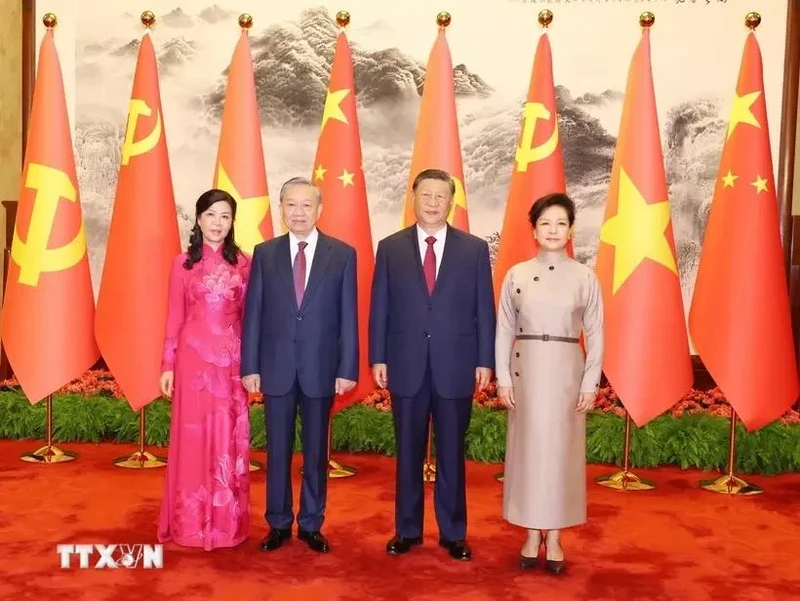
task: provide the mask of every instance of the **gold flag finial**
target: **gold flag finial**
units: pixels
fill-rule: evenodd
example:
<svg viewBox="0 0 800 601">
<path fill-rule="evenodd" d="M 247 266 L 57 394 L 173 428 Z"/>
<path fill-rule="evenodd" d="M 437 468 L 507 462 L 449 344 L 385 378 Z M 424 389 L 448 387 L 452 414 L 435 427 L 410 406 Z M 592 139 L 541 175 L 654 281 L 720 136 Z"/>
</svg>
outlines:
<svg viewBox="0 0 800 601">
<path fill-rule="evenodd" d="M 152 28 L 155 24 L 156 18 L 155 14 L 151 10 L 147 10 L 142 12 L 140 18 L 142 24 L 148 29 Z"/>
<path fill-rule="evenodd" d="M 538 13 L 538 21 L 540 25 L 544 28 L 548 28 L 551 24 L 553 20 L 553 13 L 549 10 L 545 9 Z"/>
<path fill-rule="evenodd" d="M 450 25 L 451 21 L 451 16 L 449 12 L 443 11 L 437 14 L 436 19 L 437 24 L 441 29 L 445 29 Z"/>
<path fill-rule="evenodd" d="M 745 24 L 747 28 L 753 31 L 760 25 L 761 21 L 761 15 L 757 12 L 748 12 L 745 17 Z"/>
<path fill-rule="evenodd" d="M 350 14 L 347 10 L 342 10 L 336 13 L 336 23 L 340 28 L 344 28 L 348 26 L 350 22 Z"/>
<path fill-rule="evenodd" d="M 238 22 L 239 26 L 243 29 L 248 30 L 252 27 L 253 23 L 253 19 L 251 15 L 247 13 L 242 13 L 238 18 Z"/>
<path fill-rule="evenodd" d="M 646 29 L 652 27 L 655 21 L 655 17 L 653 13 L 648 11 L 649 12 L 643 12 L 639 17 L 639 23 L 641 27 Z"/>
<path fill-rule="evenodd" d="M 58 21 L 57 16 L 53 13 L 49 12 L 44 14 L 42 19 L 44 26 L 48 29 L 52 29 L 56 26 Z"/>
</svg>

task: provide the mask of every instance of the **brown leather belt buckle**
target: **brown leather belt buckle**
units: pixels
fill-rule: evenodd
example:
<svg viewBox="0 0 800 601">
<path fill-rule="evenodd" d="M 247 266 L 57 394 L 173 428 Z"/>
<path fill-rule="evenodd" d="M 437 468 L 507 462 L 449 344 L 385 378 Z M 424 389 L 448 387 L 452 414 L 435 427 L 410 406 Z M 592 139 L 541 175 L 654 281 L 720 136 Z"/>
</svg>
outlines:
<svg viewBox="0 0 800 601">
<path fill-rule="evenodd" d="M 542 341 L 549 341 L 550 337 L 548 334 L 545 334 L 541 336 Z"/>
</svg>

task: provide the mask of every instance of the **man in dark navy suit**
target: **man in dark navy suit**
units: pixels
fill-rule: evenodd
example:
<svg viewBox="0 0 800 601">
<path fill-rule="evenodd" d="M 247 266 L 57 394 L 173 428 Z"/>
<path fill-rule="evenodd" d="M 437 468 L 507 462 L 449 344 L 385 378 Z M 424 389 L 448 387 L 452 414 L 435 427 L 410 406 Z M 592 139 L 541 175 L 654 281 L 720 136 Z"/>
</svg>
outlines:
<svg viewBox="0 0 800 601">
<path fill-rule="evenodd" d="M 466 541 L 465 439 L 471 416 L 473 393 L 488 385 L 494 366 L 495 308 L 489 250 L 486 241 L 449 226 L 446 220 L 454 204 L 455 183 L 445 171 L 430 169 L 419 173 L 413 184 L 416 224 L 382 240 L 378 245 L 371 301 L 369 343 L 370 362 L 377 385 L 390 391 L 394 418 L 397 460 L 395 534 L 386 547 L 389 554 L 403 554 L 422 542 L 424 498 L 423 467 L 430 414 L 433 420 L 437 465 L 434 500 L 440 543 L 454 559 L 471 560 L 471 550 Z"/>
<path fill-rule="evenodd" d="M 280 210 L 289 233 L 255 246 L 244 311 L 241 360 L 242 383 L 249 392 L 261 392 L 264 396 L 267 448 L 267 505 L 265 517 L 271 529 L 261 545 L 263 551 L 277 550 L 290 538 L 293 518 L 291 471 L 296 414 L 299 405 L 301 415 L 304 468 L 298 516 L 298 537 L 313 550 L 323 553 L 330 551 L 329 543 L 321 533 L 326 504 L 328 473 L 328 428 L 334 395 L 347 393 L 358 380 L 358 357 L 356 255 L 354 248 L 317 230 L 316 224 L 321 208 L 321 191 L 305 178 L 292 178 L 280 190 Z"/>
</svg>

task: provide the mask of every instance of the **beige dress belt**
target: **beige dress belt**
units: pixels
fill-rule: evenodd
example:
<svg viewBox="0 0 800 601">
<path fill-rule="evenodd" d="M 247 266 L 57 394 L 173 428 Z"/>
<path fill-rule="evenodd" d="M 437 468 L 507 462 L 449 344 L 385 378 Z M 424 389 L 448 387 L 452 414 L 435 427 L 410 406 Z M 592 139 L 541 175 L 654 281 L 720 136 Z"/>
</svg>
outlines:
<svg viewBox="0 0 800 601">
<path fill-rule="evenodd" d="M 515 336 L 517 340 L 531 340 L 552 341 L 556 341 L 570 343 L 579 343 L 579 339 L 577 338 L 557 336 L 545 334 L 541 335 L 535 334 L 519 334 Z"/>
</svg>

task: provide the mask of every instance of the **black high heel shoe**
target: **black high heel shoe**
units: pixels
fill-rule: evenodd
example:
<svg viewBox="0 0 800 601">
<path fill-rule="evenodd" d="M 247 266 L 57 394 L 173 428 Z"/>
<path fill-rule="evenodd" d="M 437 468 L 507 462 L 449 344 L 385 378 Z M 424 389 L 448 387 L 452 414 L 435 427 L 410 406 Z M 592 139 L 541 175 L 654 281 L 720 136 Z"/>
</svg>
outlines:
<svg viewBox="0 0 800 601">
<path fill-rule="evenodd" d="M 547 571 L 553 574 L 558 575 L 562 573 L 565 569 L 566 563 L 564 559 L 560 560 L 552 560 L 546 558 L 546 552 L 547 546 L 545 540 L 543 539 L 545 546 L 545 567 Z"/>
<path fill-rule="evenodd" d="M 519 556 L 518 566 L 520 570 L 527 570 L 535 568 L 538 561 L 539 550 L 544 542 L 544 537 L 540 532 L 540 541 L 536 551 L 536 556 L 532 557 L 525 556 L 521 552 Z"/>
</svg>

